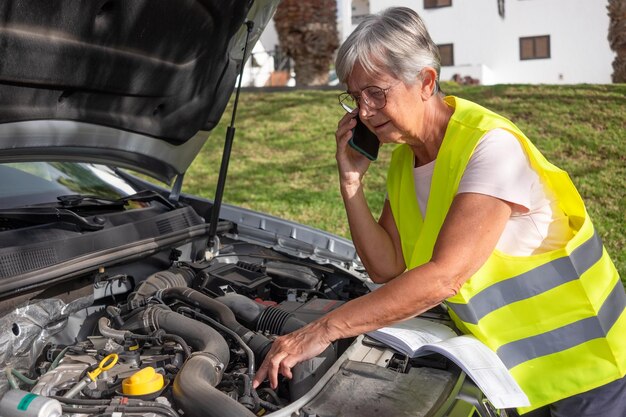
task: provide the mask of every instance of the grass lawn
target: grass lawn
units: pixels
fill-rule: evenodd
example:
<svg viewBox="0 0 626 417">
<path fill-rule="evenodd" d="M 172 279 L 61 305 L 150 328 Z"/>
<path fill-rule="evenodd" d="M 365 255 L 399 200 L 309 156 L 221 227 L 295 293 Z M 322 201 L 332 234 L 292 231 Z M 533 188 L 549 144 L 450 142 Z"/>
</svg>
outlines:
<svg viewBox="0 0 626 417">
<path fill-rule="evenodd" d="M 337 91 L 294 90 L 285 92 L 241 92 L 236 120 L 236 133 L 224 199 L 226 203 L 237 205 L 303 223 L 347 237 L 349 233 L 337 182 L 334 131 L 343 111 L 337 104 Z M 626 85 L 587 85 L 565 86 L 527 85 L 463 86 L 444 84 L 444 91 L 479 103 L 507 117 L 517 124 L 552 163 L 568 171 L 584 199 L 593 220 L 624 281 L 626 273 Z M 213 199 L 226 130 L 231 118 L 231 106 L 192 165 L 186 176 L 183 191 Z M 393 146 L 383 146 L 378 162 L 372 164 L 366 178 L 366 192 L 372 211 L 378 216 L 385 196 L 385 173 Z"/>
</svg>

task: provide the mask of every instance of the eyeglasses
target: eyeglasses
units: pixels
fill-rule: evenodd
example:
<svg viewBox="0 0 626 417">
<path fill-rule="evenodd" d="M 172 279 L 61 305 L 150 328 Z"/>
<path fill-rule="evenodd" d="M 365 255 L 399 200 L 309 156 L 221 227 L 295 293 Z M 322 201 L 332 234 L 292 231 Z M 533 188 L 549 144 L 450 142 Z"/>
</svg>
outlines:
<svg viewBox="0 0 626 417">
<path fill-rule="evenodd" d="M 339 103 L 347 112 L 351 112 L 359 107 L 362 100 L 370 108 L 374 110 L 379 110 L 385 107 L 386 103 L 386 95 L 389 90 L 397 84 L 397 83 L 385 89 L 375 86 L 369 86 L 362 89 L 360 95 L 355 95 L 347 92 L 341 93 L 338 97 Z"/>
</svg>

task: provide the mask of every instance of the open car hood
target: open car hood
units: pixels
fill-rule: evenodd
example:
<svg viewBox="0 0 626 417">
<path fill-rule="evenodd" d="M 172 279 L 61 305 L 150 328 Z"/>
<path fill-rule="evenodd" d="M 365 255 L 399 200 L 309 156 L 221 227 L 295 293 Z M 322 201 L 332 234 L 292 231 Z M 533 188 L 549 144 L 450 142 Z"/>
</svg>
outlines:
<svg viewBox="0 0 626 417">
<path fill-rule="evenodd" d="M 254 22 L 247 51 L 251 50 L 275 10 L 278 0 L 104 0 L 94 1 L 72 0 L 6 0 L 0 7 L 0 162 L 13 161 L 44 160 L 93 162 L 132 168 L 166 182 L 187 169 L 221 117 L 231 95 L 242 62 L 248 19 Z"/>
</svg>

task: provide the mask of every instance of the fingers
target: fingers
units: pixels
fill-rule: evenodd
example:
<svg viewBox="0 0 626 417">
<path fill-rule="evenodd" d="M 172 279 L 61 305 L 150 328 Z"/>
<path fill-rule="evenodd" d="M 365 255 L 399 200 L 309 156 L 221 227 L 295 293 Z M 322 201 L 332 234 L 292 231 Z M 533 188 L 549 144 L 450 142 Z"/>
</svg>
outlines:
<svg viewBox="0 0 626 417">
<path fill-rule="evenodd" d="M 331 343 L 322 337 L 316 336 L 311 332 L 304 331 L 305 327 L 288 335 L 279 337 L 274 341 L 262 364 L 258 369 L 253 381 L 253 387 L 256 388 L 268 377 L 270 385 L 275 390 L 278 385 L 278 373 L 290 379 L 292 378 L 292 368 L 300 362 L 312 358 L 321 352 Z"/>
<path fill-rule="evenodd" d="M 278 385 L 278 374 L 279 372 L 287 378 L 292 378 L 291 368 L 294 364 L 288 366 L 287 363 L 291 363 L 293 361 L 285 362 L 285 360 L 290 354 L 286 351 L 281 349 L 279 339 L 273 343 L 271 350 L 267 354 L 261 366 L 259 367 L 253 380 L 253 387 L 256 388 L 267 378 L 269 379 L 270 385 L 273 389 L 276 389 Z"/>
<path fill-rule="evenodd" d="M 338 128 L 339 127 L 343 124 L 353 119 L 358 116 L 358 111 L 356 110 L 353 111 L 345 114 L 344 115 L 340 120 L 338 124 Z"/>
<path fill-rule="evenodd" d="M 293 377 L 291 370 L 294 366 L 301 362 L 302 358 L 294 355 L 287 355 L 281 363 L 280 368 L 280 373 L 288 379 L 292 379 Z"/>
<path fill-rule="evenodd" d="M 253 388 L 256 389 L 265 379 L 267 375 L 267 366 L 265 366 L 265 361 L 257 370 L 257 371 L 253 380 Z"/>
<path fill-rule="evenodd" d="M 273 349 L 273 345 L 272 347 L 265 357 L 261 365 L 257 369 L 255 375 L 253 379 L 253 388 L 257 389 L 256 388 L 265 380 L 268 375 L 269 361 L 270 356 Z"/>
<path fill-rule="evenodd" d="M 253 388 L 257 388 L 268 377 L 272 389 L 276 389 L 278 385 L 278 375 L 279 373 L 289 379 L 293 377 L 291 369 L 298 362 L 291 357 L 285 352 L 281 352 L 272 356 L 268 353 L 268 355 L 261 366 L 258 369 L 253 380 Z"/>
<path fill-rule="evenodd" d="M 347 142 L 352 135 L 351 131 L 356 125 L 356 119 L 357 115 L 355 111 L 354 113 L 347 113 L 342 117 L 338 123 L 336 134 L 336 139 L 338 143 L 343 142 Z"/>
<path fill-rule="evenodd" d="M 273 389 L 276 389 L 278 385 L 278 375 L 279 371 L 283 370 L 281 363 L 289 354 L 285 352 L 280 352 L 271 357 L 269 363 L 268 370 L 268 374 L 270 385 Z M 286 376 L 284 372 L 283 375 Z"/>
</svg>

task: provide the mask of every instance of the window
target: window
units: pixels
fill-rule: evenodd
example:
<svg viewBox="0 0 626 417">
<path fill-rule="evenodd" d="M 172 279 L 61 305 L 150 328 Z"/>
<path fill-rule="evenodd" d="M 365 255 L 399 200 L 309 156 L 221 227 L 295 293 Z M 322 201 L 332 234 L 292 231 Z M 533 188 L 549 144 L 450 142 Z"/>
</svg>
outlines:
<svg viewBox="0 0 626 417">
<path fill-rule="evenodd" d="M 427 9 L 432 8 L 447 7 L 452 6 L 452 0 L 424 0 L 424 8 Z"/>
<path fill-rule="evenodd" d="M 545 36 L 523 37 L 520 38 L 520 60 L 541 59 L 550 58 L 550 35 L 543 35 Z"/>
<path fill-rule="evenodd" d="M 441 66 L 454 66 L 454 61 L 453 44 L 439 44 L 438 47 L 441 60 Z"/>
</svg>

